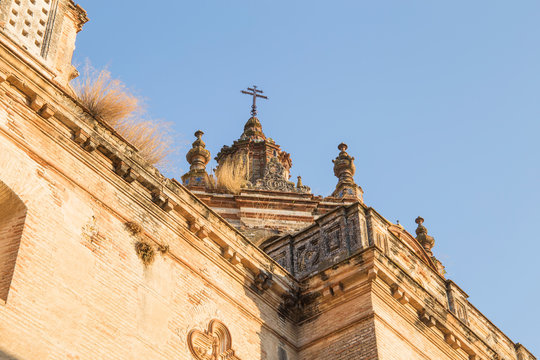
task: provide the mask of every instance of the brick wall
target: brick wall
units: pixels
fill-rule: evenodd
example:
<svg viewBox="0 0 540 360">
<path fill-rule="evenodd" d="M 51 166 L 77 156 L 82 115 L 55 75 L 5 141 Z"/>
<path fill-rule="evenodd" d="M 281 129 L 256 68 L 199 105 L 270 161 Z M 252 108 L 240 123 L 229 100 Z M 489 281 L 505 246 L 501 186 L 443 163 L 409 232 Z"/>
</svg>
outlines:
<svg viewBox="0 0 540 360">
<path fill-rule="evenodd" d="M 30 99 L 10 82 L 0 83 L 0 181 L 12 190 L 28 208 L 7 302 L 0 306 L 0 353 L 8 353 L 17 359 L 192 359 L 186 341 L 190 330 L 205 331 L 211 319 L 218 319 L 229 328 L 233 348 L 239 359 L 278 359 L 280 347 L 286 351 L 290 360 L 295 360 L 294 327 L 290 322 L 279 318 L 277 311 L 281 298 L 273 289 L 258 293 L 253 284 L 253 275 L 259 267 L 269 268 L 272 262 L 185 190 L 174 200 L 190 211 L 182 215 L 177 211 L 166 212 L 152 201 L 152 195 L 138 182 L 130 184 L 115 173 L 111 161 L 98 151 L 88 152 L 72 140 L 72 131 L 55 118 L 45 119 L 29 107 Z M 139 235 L 156 250 L 155 262 L 148 266 L 144 265 L 134 249 L 138 239 L 125 227 L 128 220 L 142 224 L 143 232 Z M 242 263 L 234 263 L 223 257 L 222 247 L 225 243 L 242 253 Z M 194 233 L 185 214 L 205 223 L 209 231 Z M 279 268 L 274 273 L 275 283 L 289 283 L 293 280 Z M 169 245 L 164 255 L 157 251 L 158 245 Z M 6 64 L 0 61 L 0 71 L 6 72 Z"/>
<path fill-rule="evenodd" d="M 300 352 L 300 358 L 306 360 L 310 359 L 333 360 L 354 360 L 358 359 L 365 360 L 370 360 L 379 359 L 378 354 L 374 323 L 372 318 L 368 318 L 333 335 L 324 338 L 317 344 L 305 350 Z"/>
</svg>

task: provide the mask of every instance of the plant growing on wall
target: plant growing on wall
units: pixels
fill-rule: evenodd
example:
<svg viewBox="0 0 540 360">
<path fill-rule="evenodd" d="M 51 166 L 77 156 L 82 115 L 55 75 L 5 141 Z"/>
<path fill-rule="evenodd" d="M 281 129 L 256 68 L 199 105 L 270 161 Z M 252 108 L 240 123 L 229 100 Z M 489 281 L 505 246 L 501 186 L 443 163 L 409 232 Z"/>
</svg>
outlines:
<svg viewBox="0 0 540 360">
<path fill-rule="evenodd" d="M 155 256 L 155 252 L 152 246 L 147 242 L 143 240 L 140 240 L 136 242 L 135 247 L 137 254 L 142 261 L 145 266 L 151 265 L 154 260 Z"/>
<path fill-rule="evenodd" d="M 110 72 L 105 69 L 97 70 L 88 63 L 84 66 L 81 76 L 72 83 L 75 92 L 78 98 L 91 115 L 104 121 L 108 124 L 122 137 L 138 149 L 140 155 L 152 165 L 165 165 L 167 156 L 172 152 L 172 139 L 168 125 L 160 121 L 146 118 L 144 104 L 141 98 L 133 94 L 120 80 L 112 78 Z"/>
<path fill-rule="evenodd" d="M 137 222 L 133 221 L 127 221 L 124 225 L 127 231 L 136 239 L 135 246 L 135 250 L 138 256 L 142 261 L 145 266 L 150 265 L 154 260 L 155 255 L 155 251 L 151 244 L 146 238 L 143 231 L 142 225 Z"/>
<path fill-rule="evenodd" d="M 215 172 L 217 181 L 217 188 L 236 194 L 240 193 L 241 189 L 247 186 L 249 182 L 248 183 L 249 166 L 246 154 L 242 153 L 239 153 L 227 156 L 219 165 Z"/>
</svg>

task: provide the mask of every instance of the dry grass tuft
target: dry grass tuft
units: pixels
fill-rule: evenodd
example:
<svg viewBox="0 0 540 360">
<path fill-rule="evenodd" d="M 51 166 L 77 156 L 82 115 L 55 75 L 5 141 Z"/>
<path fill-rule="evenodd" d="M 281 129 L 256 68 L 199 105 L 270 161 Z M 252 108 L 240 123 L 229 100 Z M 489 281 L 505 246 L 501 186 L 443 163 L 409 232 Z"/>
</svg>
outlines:
<svg viewBox="0 0 540 360">
<path fill-rule="evenodd" d="M 155 120 L 149 120 L 145 118 L 144 102 L 130 91 L 120 80 L 112 78 L 110 72 L 106 70 L 96 70 L 90 64 L 86 64 L 83 70 L 83 75 L 73 82 L 73 87 L 79 99 L 92 115 L 105 121 L 123 137 L 138 149 L 141 156 L 152 165 L 165 165 L 167 156 L 171 154 L 172 139 L 170 130 L 166 123 Z"/>
<path fill-rule="evenodd" d="M 120 80 L 111 78 L 110 72 L 106 70 L 96 70 L 87 63 L 84 68 L 83 73 L 73 84 L 74 89 L 80 100 L 94 117 L 100 117 L 113 127 L 140 109 L 140 100 L 130 92 Z"/>
<path fill-rule="evenodd" d="M 137 120 L 131 118 L 121 122 L 115 126 L 116 131 L 120 134 L 138 149 L 140 155 L 152 165 L 166 165 L 167 156 L 171 154 L 173 142 L 169 130 L 169 126 L 162 122 L 155 120 Z"/>
<path fill-rule="evenodd" d="M 137 254 L 142 261 L 145 266 L 149 266 L 154 260 L 155 256 L 155 252 L 152 246 L 148 243 L 144 241 L 138 241 L 135 245 L 135 249 L 137 253 Z"/>
<path fill-rule="evenodd" d="M 217 186 L 220 189 L 225 190 L 234 194 L 238 194 L 241 190 L 248 183 L 249 167 L 248 160 L 246 154 L 239 154 L 231 155 L 227 157 L 221 162 L 216 170 Z"/>
</svg>

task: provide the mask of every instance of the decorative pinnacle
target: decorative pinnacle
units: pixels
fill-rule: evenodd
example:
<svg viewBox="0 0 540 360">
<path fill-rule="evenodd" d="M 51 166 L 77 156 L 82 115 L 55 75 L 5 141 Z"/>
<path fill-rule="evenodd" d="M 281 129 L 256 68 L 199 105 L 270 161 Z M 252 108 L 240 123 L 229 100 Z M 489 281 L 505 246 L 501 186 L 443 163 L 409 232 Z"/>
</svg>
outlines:
<svg viewBox="0 0 540 360">
<path fill-rule="evenodd" d="M 422 217 L 418 216 L 415 220 L 415 221 L 418 225 L 416 232 L 417 235 L 423 234 L 427 234 L 427 228 L 424 226 L 423 225 L 424 220 Z"/>
<path fill-rule="evenodd" d="M 338 156 L 335 160 L 332 160 L 334 164 L 334 173 L 336 177 L 338 177 L 339 181 L 347 183 L 354 184 L 353 176 L 355 172 L 354 157 L 349 156 L 346 151 L 348 147 L 345 143 L 341 143 L 337 146 L 340 152 Z"/>
<path fill-rule="evenodd" d="M 431 249 L 433 248 L 434 244 L 434 239 L 432 236 L 428 236 L 428 232 L 426 227 L 424 226 L 423 225 L 424 220 L 421 216 L 417 217 L 415 221 L 418 225 L 417 229 L 416 230 L 417 237 L 416 238 L 424 248 L 429 255 L 433 256 Z"/>
<path fill-rule="evenodd" d="M 204 131 L 198 130 L 194 133 L 196 140 L 192 143 L 192 147 L 186 155 L 186 159 L 190 165 L 190 170 L 181 177 L 184 185 L 191 187 L 208 186 L 210 185 L 210 180 L 206 170 L 206 166 L 210 160 L 210 152 L 205 148 L 205 144 L 202 138 Z"/>
<path fill-rule="evenodd" d="M 194 133 L 196 140 L 192 143 L 192 147 L 189 151 L 186 156 L 186 160 L 190 163 L 190 170 L 203 170 L 210 159 L 210 155 L 209 151 L 205 148 L 205 144 L 202 139 L 203 131 L 198 130 Z"/>
<path fill-rule="evenodd" d="M 355 173 L 354 157 L 350 156 L 346 151 L 349 147 L 344 143 L 340 143 L 337 147 L 340 151 L 337 157 L 332 161 L 334 165 L 334 175 L 338 178 L 338 182 L 332 196 L 340 198 L 347 198 L 356 201 L 362 202 L 362 197 L 363 191 L 354 181 L 353 177 Z"/>
<path fill-rule="evenodd" d="M 437 270 L 440 274 L 444 276 L 445 272 L 444 267 L 441 262 L 434 257 L 432 250 L 435 244 L 435 240 L 434 237 L 428 235 L 427 228 L 423 225 L 424 221 L 423 217 L 418 216 L 415 221 L 418 225 L 416 232 L 417 236 L 416 239 L 424 249 L 428 255 L 434 263 Z"/>
<path fill-rule="evenodd" d="M 257 97 L 264 99 L 268 99 L 268 97 L 263 95 L 260 95 L 264 92 L 261 90 L 257 89 L 257 86 L 253 85 L 252 89 L 248 87 L 247 90 L 242 90 L 241 93 L 253 96 L 253 102 L 251 108 L 252 108 L 251 113 L 252 117 L 254 117 L 257 115 L 257 111 L 256 102 Z"/>
</svg>

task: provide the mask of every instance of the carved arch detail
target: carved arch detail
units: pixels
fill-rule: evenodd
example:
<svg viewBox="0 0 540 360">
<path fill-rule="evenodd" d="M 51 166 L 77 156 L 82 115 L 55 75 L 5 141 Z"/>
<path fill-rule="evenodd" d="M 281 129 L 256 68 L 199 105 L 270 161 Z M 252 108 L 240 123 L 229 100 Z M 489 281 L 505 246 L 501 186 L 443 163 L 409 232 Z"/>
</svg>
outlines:
<svg viewBox="0 0 540 360">
<path fill-rule="evenodd" d="M 240 360 L 235 354 L 235 352 L 232 348 L 232 342 L 230 332 L 226 326 L 218 320 L 214 319 L 209 322 L 208 329 L 204 331 L 193 329 L 188 333 L 187 340 L 189 350 L 196 360 Z"/>
</svg>

